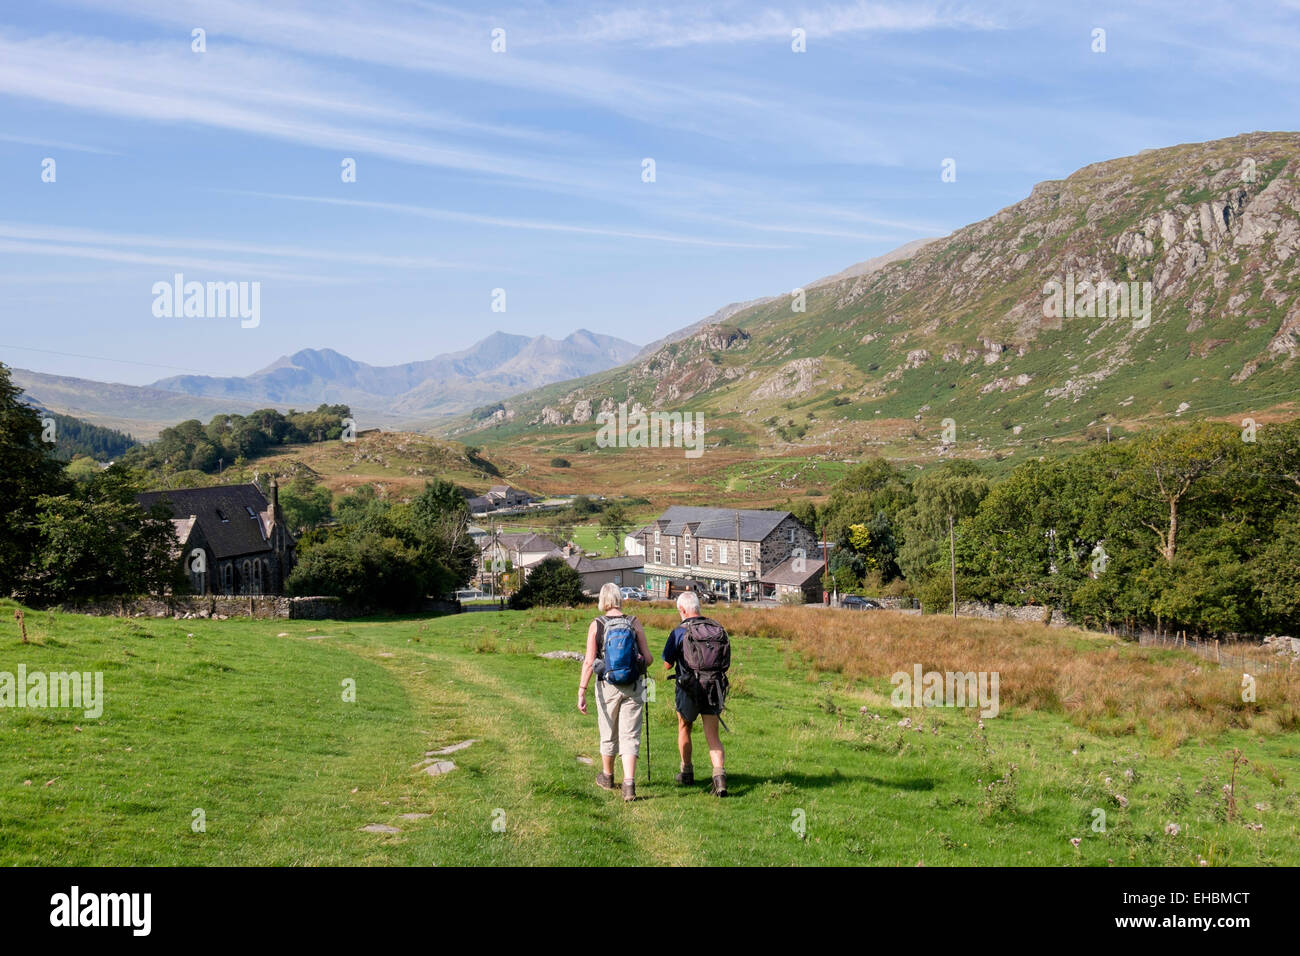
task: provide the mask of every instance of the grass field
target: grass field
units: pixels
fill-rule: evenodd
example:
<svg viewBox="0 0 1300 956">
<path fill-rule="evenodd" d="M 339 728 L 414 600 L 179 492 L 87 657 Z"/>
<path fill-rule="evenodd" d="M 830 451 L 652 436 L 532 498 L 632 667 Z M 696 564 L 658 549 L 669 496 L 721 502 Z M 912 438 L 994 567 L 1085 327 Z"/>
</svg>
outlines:
<svg viewBox="0 0 1300 956">
<path fill-rule="evenodd" d="M 805 609 L 732 611 L 727 620 L 735 638 L 728 760 L 731 797 L 721 800 L 667 783 L 676 767 L 670 685 L 661 683 L 650 711 L 653 783 L 642 773 L 635 805 L 594 786 L 597 726 L 574 707 L 578 664 L 538 653 L 581 649 L 588 611 L 558 610 L 338 622 L 94 618 L 29 611 L 29 645 L 7 630 L 0 671 L 102 671 L 107 703 L 99 720 L 73 710 L 0 709 L 0 864 L 268 864 L 283 865 L 396 864 L 1112 865 L 1300 864 L 1300 734 L 1296 734 L 1295 687 L 1284 678 L 1260 683 L 1257 705 L 1231 709 L 1219 697 L 1240 675 L 1206 673 L 1206 662 L 1173 652 L 1152 652 L 1077 632 L 1014 625 Z M 1001 715 L 979 723 L 971 710 L 890 707 L 888 670 L 909 659 L 927 668 L 948 666 L 972 654 L 1003 669 Z M 468 739 L 476 743 L 447 757 L 457 769 L 435 777 L 421 771 L 427 752 Z M 662 646 L 669 612 L 645 609 L 652 645 Z M 695 766 L 706 780 L 707 756 L 699 740 Z M 395 827 L 398 833 L 365 832 L 371 823 Z M 348 680 L 355 681 L 355 703 L 343 700 Z M 1233 781 L 1233 749 L 1245 756 Z M 1104 810 L 1105 833 L 1092 828 Z"/>
</svg>

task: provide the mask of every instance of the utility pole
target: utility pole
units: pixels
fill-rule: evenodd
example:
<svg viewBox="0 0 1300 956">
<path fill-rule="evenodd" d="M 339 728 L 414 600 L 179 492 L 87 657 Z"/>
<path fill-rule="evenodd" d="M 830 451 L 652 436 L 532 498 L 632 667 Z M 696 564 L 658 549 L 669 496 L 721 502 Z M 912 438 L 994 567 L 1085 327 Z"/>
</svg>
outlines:
<svg viewBox="0 0 1300 956">
<path fill-rule="evenodd" d="M 823 589 L 823 602 L 825 606 L 829 606 L 830 602 L 830 592 L 826 585 L 826 578 L 829 574 L 829 559 L 826 538 L 826 530 L 823 524 L 822 535 L 822 547 L 823 579 L 822 583 Z"/>
<path fill-rule="evenodd" d="M 741 581 L 742 567 L 740 545 L 740 515 L 738 510 L 735 514 L 737 579 L 737 600 L 739 603 L 741 596 Z"/>
<path fill-rule="evenodd" d="M 956 580 L 955 573 L 955 540 L 953 516 L 949 511 L 950 541 L 950 548 L 952 603 L 952 617 L 957 618 Z"/>
</svg>

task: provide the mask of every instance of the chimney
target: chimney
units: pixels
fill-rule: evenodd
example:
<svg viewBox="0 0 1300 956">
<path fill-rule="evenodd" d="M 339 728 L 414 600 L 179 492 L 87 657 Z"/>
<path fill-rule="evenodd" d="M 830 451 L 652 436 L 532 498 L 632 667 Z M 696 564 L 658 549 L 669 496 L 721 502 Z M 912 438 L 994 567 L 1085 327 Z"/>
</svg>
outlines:
<svg viewBox="0 0 1300 956">
<path fill-rule="evenodd" d="M 272 476 L 270 484 L 271 509 L 273 515 L 278 517 L 279 513 L 278 494 L 278 482 L 276 477 Z"/>
</svg>

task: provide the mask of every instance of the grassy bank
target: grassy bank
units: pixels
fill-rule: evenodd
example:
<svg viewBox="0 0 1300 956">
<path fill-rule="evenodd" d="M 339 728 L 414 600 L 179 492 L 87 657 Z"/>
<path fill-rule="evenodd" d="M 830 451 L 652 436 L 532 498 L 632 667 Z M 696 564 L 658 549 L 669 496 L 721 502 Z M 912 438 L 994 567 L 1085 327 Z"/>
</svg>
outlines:
<svg viewBox="0 0 1300 956">
<path fill-rule="evenodd" d="M 1222 682 L 1240 678 L 1178 654 L 1140 650 L 1070 631 L 811 609 L 733 611 L 735 692 L 727 719 L 731 798 L 721 801 L 665 783 L 676 768 L 670 685 L 660 683 L 651 712 L 653 782 L 638 784 L 644 799 L 630 806 L 595 787 L 596 720 L 575 710 L 576 662 L 537 655 L 582 648 L 586 611 L 485 612 L 433 619 L 372 619 L 345 622 L 120 620 L 28 612 L 29 645 L 5 633 L 0 671 L 101 671 L 107 700 L 98 720 L 72 709 L 0 709 L 0 864 L 14 864 L 798 864 L 1003 865 L 1295 864 L 1300 861 L 1300 746 L 1289 693 L 1260 681 L 1257 707 L 1224 709 Z M 981 722 L 967 709 L 892 709 L 888 673 L 915 663 L 926 669 L 1002 669 L 1000 716 Z M 422 772 L 427 752 L 468 739 L 477 742 L 446 757 L 457 769 L 435 777 Z M 664 611 L 646 610 L 652 643 L 661 646 L 671 617 Z M 695 761 L 703 778 L 707 758 L 700 740 Z M 397 828 L 397 833 L 365 832 L 372 823 Z M 344 701 L 347 681 L 355 682 L 355 702 Z"/>
</svg>

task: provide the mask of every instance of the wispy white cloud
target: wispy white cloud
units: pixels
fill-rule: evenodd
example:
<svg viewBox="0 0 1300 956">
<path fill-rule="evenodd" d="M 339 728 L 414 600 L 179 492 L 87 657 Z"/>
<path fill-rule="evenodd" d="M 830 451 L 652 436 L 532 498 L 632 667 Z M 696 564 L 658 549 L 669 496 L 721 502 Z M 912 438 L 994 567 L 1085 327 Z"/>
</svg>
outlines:
<svg viewBox="0 0 1300 956">
<path fill-rule="evenodd" d="M 763 244 L 690 235 L 563 223 L 554 221 L 494 216 L 401 203 L 365 200 L 354 200 L 316 196 L 241 191 L 241 194 L 281 200 L 336 206 L 381 210 L 430 219 L 518 230 L 565 233 L 574 235 L 619 238 L 685 245 L 725 248 L 780 250 L 791 248 L 787 245 Z"/>
<path fill-rule="evenodd" d="M 673 47 L 763 42 L 776 40 L 789 41 L 795 28 L 804 29 L 806 38 L 829 38 L 846 34 L 911 32 L 954 29 L 990 30 L 1001 26 L 999 19 L 985 10 L 953 4 L 857 2 L 804 7 L 788 10 L 732 3 L 630 8 L 624 7 L 598 12 L 583 19 L 568 39 L 590 43 L 624 43 L 649 47 Z"/>
<path fill-rule="evenodd" d="M 264 262 L 268 259 L 303 259 L 324 263 L 419 270 L 434 269 L 471 269 L 476 267 L 466 263 L 406 255 L 385 255 L 338 251 L 298 246 L 273 245 L 205 238 L 165 237 L 139 234 L 123 234 L 80 228 L 40 226 L 0 221 L 0 237 L 17 240 L 60 243 L 198 250 L 252 255 Z"/>
<path fill-rule="evenodd" d="M 762 141 L 781 149 L 797 148 L 837 157 L 888 162 L 892 155 L 885 139 L 838 115 L 813 109 L 809 103 L 788 102 L 779 85 L 748 74 L 743 78 L 725 73 L 680 78 L 675 71 L 620 61 L 586 33 L 555 22 L 557 15 L 529 6 L 490 15 L 435 15 L 410 5 L 288 2 L 269 4 L 251 0 L 138 0 L 125 9 L 113 0 L 69 0 L 76 5 L 146 20 L 175 31 L 174 48 L 181 48 L 191 26 L 202 23 L 209 32 L 209 58 L 217 51 L 245 46 L 275 50 L 316 59 L 358 63 L 421 74 L 435 74 L 489 88 L 517 90 L 530 99 L 561 100 L 590 105 L 636 122 L 734 142 Z M 507 29 L 507 54 L 494 54 L 490 47 L 492 28 Z M 405 149 L 384 154 L 439 166 L 443 160 Z M 821 13 L 822 29 L 832 29 L 837 18 Z M 575 55 L 575 43 L 589 47 L 585 54 Z"/>
<path fill-rule="evenodd" d="M 405 162 L 534 181 L 579 185 L 582 179 L 539 157 L 424 137 L 415 129 L 401 129 L 400 124 L 460 134 L 470 132 L 529 139 L 531 133 L 406 106 L 349 78 L 264 53 L 239 48 L 199 55 L 178 44 L 125 43 L 97 38 L 59 35 L 27 36 L 0 29 L 0 94 L 154 123 L 188 123 L 295 142 L 331 150 L 382 156 Z"/>
<path fill-rule="evenodd" d="M 60 149 L 93 154 L 121 156 L 120 152 L 104 148 L 39 137 L 25 137 L 6 134 L 0 134 L 0 142 L 8 142 L 23 145 L 38 146 L 44 148 Z"/>
<path fill-rule="evenodd" d="M 36 257 L 40 259 L 61 258 L 114 262 L 123 264 L 156 267 L 163 269 L 200 269 L 220 273 L 226 277 L 262 277 L 314 283 L 340 281 L 338 276 L 326 274 L 308 274 L 293 272 L 262 262 L 253 262 L 185 256 L 148 254 L 135 251 L 77 244 L 47 243 L 20 240 L 0 239 L 0 252 Z"/>
</svg>

